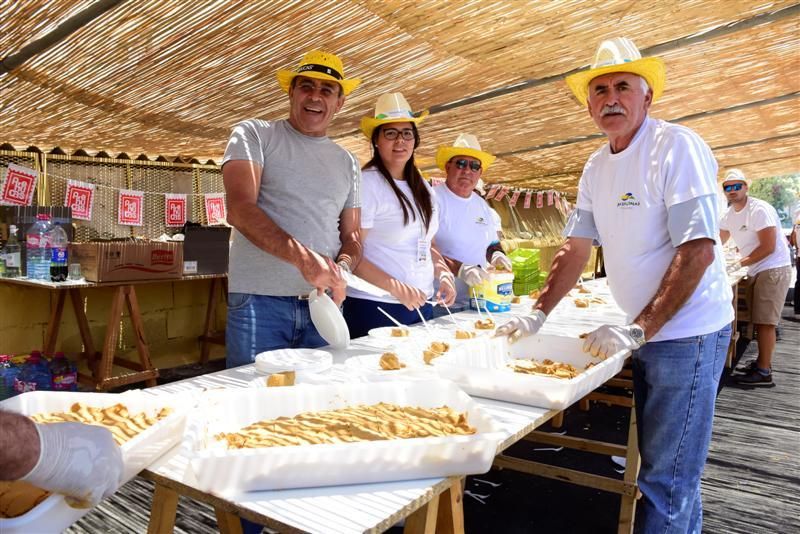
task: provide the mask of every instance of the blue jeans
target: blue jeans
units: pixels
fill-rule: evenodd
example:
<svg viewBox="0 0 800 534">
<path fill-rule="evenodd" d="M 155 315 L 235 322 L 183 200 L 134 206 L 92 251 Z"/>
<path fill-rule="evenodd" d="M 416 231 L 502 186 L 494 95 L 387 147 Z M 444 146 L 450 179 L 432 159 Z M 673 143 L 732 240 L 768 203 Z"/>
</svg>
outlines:
<svg viewBox="0 0 800 534">
<path fill-rule="evenodd" d="M 404 305 L 380 302 L 367 299 L 348 297 L 343 304 L 343 315 L 347 324 L 352 339 L 366 336 L 371 329 L 379 327 L 396 326 L 376 308 L 380 307 L 402 324 L 409 325 L 421 322 L 419 315 L 416 310 L 409 311 Z M 425 304 L 419 309 L 426 321 L 433 319 L 433 307 L 429 304 Z"/>
<path fill-rule="evenodd" d="M 327 344 L 318 333 L 310 318 L 308 301 L 292 297 L 266 296 L 231 292 L 228 296 L 228 307 L 226 331 L 226 367 L 231 368 L 252 363 L 259 352 L 283 348 L 316 348 Z M 257 534 L 263 532 L 263 526 L 242 518 L 241 522 L 243 534 Z"/>
<path fill-rule="evenodd" d="M 718 331 L 706 335 L 647 344 L 633 353 L 634 392 L 641 466 L 638 481 L 642 496 L 637 507 L 635 532 L 647 534 L 701 533 L 702 513 L 700 482 L 707 455 L 711 434 L 717 388 L 724 365 L 731 334 L 730 325 Z"/>
<path fill-rule="evenodd" d="M 283 348 L 316 348 L 327 344 L 319 334 L 311 321 L 307 300 L 300 300 L 296 297 L 266 296 L 231 292 L 228 297 L 228 307 L 226 333 L 226 367 L 230 368 L 252 363 L 259 352 Z"/>
</svg>

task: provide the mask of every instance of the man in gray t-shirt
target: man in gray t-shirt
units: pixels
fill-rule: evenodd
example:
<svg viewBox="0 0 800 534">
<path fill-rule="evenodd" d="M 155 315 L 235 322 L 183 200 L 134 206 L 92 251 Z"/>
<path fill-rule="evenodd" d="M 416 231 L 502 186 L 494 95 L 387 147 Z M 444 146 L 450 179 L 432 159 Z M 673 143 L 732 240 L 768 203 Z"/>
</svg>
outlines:
<svg viewBox="0 0 800 534">
<path fill-rule="evenodd" d="M 338 305 L 345 297 L 345 286 L 340 269 L 351 270 L 361 257 L 358 230 L 360 223 L 360 173 L 358 159 L 326 136 L 328 125 L 360 80 L 345 79 L 340 59 L 329 52 L 313 51 L 305 55 L 296 70 L 279 70 L 278 81 L 289 96 L 290 108 L 288 120 L 269 121 L 257 119 L 243 121 L 234 127 L 223 158 L 223 174 L 229 222 L 234 228 L 229 268 L 229 302 L 226 340 L 228 368 L 251 363 L 259 352 L 280 348 L 318 347 L 325 344 L 310 320 L 307 297 L 313 289 L 330 291 Z"/>
</svg>

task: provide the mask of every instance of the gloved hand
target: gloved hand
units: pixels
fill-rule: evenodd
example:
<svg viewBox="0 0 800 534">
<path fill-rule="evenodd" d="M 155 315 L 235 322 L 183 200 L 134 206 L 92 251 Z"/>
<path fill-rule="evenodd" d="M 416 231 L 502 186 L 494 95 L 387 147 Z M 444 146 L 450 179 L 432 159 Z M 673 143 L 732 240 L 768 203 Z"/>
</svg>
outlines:
<svg viewBox="0 0 800 534">
<path fill-rule="evenodd" d="M 439 288 L 436 295 L 437 302 L 441 302 L 446 306 L 451 306 L 455 301 L 457 294 L 454 275 L 448 270 L 440 273 L 439 278 Z"/>
<path fill-rule="evenodd" d="M 548 316 L 542 311 L 538 309 L 528 316 L 520 316 L 516 317 L 499 327 L 495 333 L 495 337 L 507 335 L 510 343 L 514 343 L 522 337 L 533 335 L 537 333 L 541 328 Z"/>
<path fill-rule="evenodd" d="M 641 345 L 631 336 L 630 331 L 631 325 L 623 326 L 619 326 L 603 325 L 589 334 L 584 338 L 583 351 L 591 354 L 592 356 L 604 359 L 622 350 L 626 350 L 630 351 L 640 348 Z"/>
<path fill-rule="evenodd" d="M 492 254 L 491 263 L 495 268 L 506 271 L 511 272 L 513 271 L 512 264 L 511 260 L 502 252 L 496 251 Z"/>
<path fill-rule="evenodd" d="M 95 506 L 103 499 L 113 494 L 122 483 L 123 471 L 123 463 L 120 449 L 115 442 L 110 431 L 101 427 L 69 422 L 71 423 L 35 424 L 40 440 L 40 457 L 34 468 L 21 479 L 43 489 L 65 495 L 67 504 L 75 508 L 87 508 Z"/>
<path fill-rule="evenodd" d="M 484 281 L 489 279 L 489 273 L 484 268 L 479 265 L 474 265 L 462 264 L 458 272 L 457 277 L 463 281 L 469 286 L 474 286 L 479 285 Z"/>
</svg>

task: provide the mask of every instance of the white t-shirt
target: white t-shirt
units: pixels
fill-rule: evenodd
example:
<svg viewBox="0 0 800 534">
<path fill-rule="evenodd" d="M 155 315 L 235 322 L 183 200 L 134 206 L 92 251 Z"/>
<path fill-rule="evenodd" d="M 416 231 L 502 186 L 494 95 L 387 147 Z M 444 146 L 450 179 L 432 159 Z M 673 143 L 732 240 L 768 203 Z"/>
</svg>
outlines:
<svg viewBox="0 0 800 534">
<path fill-rule="evenodd" d="M 390 276 L 408 285 L 418 288 L 430 298 L 433 294 L 434 269 L 430 251 L 430 243 L 439 226 L 439 212 L 436 198 L 431 187 L 425 184 L 432 196 L 432 212 L 431 219 L 427 233 L 421 217 L 415 208 L 416 218 L 409 217 L 408 225 L 404 225 L 402 208 L 396 194 L 377 169 L 367 169 L 362 172 L 361 209 L 361 227 L 369 230 L 363 242 L 363 256 Z M 382 298 L 347 287 L 347 296 L 385 302 L 398 302 L 390 297 Z M 414 204 L 412 192 L 407 182 L 403 180 L 394 180 L 401 192 Z M 421 238 L 428 242 L 426 258 L 422 261 L 418 261 L 418 248 Z"/>
<path fill-rule="evenodd" d="M 483 198 L 473 192 L 467 199 L 452 193 L 445 183 L 436 188 L 437 199 L 439 204 L 439 228 L 435 237 L 437 247 L 443 255 L 469 265 L 487 265 L 486 250 L 491 243 L 498 240 L 497 232 L 501 230 L 499 217 Z M 467 303 L 469 298 L 467 286 L 458 278 L 456 282 L 457 300 L 461 305 Z"/>
<path fill-rule="evenodd" d="M 654 296 L 668 267 L 676 253 L 668 229 L 669 207 L 710 194 L 716 203 L 716 184 L 717 164 L 708 146 L 697 134 L 687 128 L 647 117 L 628 148 L 613 155 L 607 143 L 589 158 L 579 184 L 577 208 L 591 212 L 604 250 L 604 258 L 610 288 L 616 301 L 628 317 L 628 322 L 633 321 Z M 714 262 L 708 267 L 694 292 L 687 301 L 650 341 L 662 341 L 707 334 L 719 330 L 733 320 L 732 293 L 726 277 L 721 247 L 717 243 Z"/>
<path fill-rule="evenodd" d="M 757 232 L 769 227 L 774 227 L 775 235 L 775 248 L 772 253 L 758 262 L 748 266 L 748 275 L 753 276 L 765 270 L 791 265 L 790 254 L 785 238 L 781 230 L 780 219 L 775 209 L 765 201 L 748 196 L 746 205 L 738 212 L 731 205 L 720 220 L 720 229 L 729 231 L 742 257 L 748 256 L 759 244 Z"/>
</svg>

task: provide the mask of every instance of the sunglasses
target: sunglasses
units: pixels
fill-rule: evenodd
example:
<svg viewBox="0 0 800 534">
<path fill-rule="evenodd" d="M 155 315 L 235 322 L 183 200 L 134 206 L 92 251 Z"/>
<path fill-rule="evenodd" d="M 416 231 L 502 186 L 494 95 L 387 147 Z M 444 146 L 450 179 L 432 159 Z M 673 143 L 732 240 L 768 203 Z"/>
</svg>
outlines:
<svg viewBox="0 0 800 534">
<path fill-rule="evenodd" d="M 737 184 L 726 185 L 724 186 L 724 190 L 725 192 L 738 191 L 742 189 L 743 185 L 742 183 L 735 183 Z"/>
<path fill-rule="evenodd" d="M 414 131 L 411 129 L 406 129 L 400 130 L 393 128 L 388 128 L 386 129 L 382 129 L 382 133 L 385 139 L 392 141 L 397 139 L 398 137 L 402 137 L 403 140 L 413 140 L 415 136 L 414 135 Z"/>
<path fill-rule="evenodd" d="M 458 159 L 454 161 L 454 163 L 458 169 L 464 169 L 468 166 L 472 171 L 476 172 L 481 169 L 481 162 L 473 160 Z"/>
</svg>

